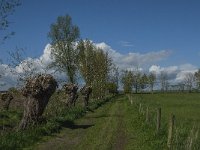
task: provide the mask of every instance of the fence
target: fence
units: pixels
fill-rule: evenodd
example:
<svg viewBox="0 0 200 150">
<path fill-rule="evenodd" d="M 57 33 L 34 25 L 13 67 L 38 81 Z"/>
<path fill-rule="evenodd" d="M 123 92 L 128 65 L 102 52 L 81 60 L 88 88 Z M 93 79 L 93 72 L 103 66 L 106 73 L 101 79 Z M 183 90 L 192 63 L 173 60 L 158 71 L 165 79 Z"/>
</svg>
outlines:
<svg viewBox="0 0 200 150">
<path fill-rule="evenodd" d="M 128 100 L 130 101 L 131 105 L 133 105 L 138 108 L 138 114 L 144 117 L 144 120 L 146 124 L 151 125 L 153 124 L 156 128 L 155 129 L 155 133 L 158 134 L 159 134 L 162 124 L 162 108 L 152 108 L 150 112 L 150 106 L 144 104 L 140 102 L 139 103 L 135 101 L 133 96 L 134 95 L 130 94 L 126 96 L 128 96 Z M 169 149 L 177 149 L 177 146 L 175 146 L 175 143 L 179 143 L 178 138 L 179 134 L 175 125 L 175 116 L 173 113 L 169 116 L 167 138 L 166 143 L 166 147 Z M 198 138 L 199 129 L 194 126 L 192 127 L 194 128 L 190 129 L 190 132 L 187 137 L 186 143 L 182 147 L 181 149 L 192 150 L 194 146 L 194 144 L 198 142 L 197 140 Z M 156 119 L 157 120 L 152 122 L 151 119 L 152 121 L 154 116 Z M 155 115 L 156 113 L 156 117 Z"/>
</svg>

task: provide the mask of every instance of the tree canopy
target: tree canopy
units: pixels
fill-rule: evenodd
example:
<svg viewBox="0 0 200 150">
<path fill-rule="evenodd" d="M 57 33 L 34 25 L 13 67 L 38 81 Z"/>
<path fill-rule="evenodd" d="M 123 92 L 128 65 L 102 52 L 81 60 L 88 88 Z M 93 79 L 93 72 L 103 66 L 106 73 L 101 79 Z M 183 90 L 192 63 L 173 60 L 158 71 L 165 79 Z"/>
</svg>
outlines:
<svg viewBox="0 0 200 150">
<path fill-rule="evenodd" d="M 52 48 L 53 46 L 52 53 L 52 57 L 53 57 L 55 61 L 50 65 L 57 68 L 58 68 L 59 71 L 61 71 L 65 72 L 68 78 L 71 83 L 75 83 L 76 81 L 77 62 L 78 60 L 78 51 L 76 48 L 76 42 L 79 38 L 80 32 L 78 26 L 72 24 L 72 20 L 70 16 L 68 15 L 64 15 L 66 16 L 59 16 L 57 19 L 56 23 L 52 24 L 50 28 L 50 31 L 48 35 L 51 40 Z"/>
</svg>

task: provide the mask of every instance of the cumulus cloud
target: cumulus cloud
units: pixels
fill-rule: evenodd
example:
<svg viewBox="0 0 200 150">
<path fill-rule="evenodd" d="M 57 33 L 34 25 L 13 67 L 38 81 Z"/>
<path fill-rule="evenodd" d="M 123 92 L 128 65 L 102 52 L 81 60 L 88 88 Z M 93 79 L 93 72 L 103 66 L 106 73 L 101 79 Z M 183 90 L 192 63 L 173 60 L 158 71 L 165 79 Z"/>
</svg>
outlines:
<svg viewBox="0 0 200 150">
<path fill-rule="evenodd" d="M 149 72 L 153 72 L 159 75 L 162 71 L 163 72 L 169 74 L 176 74 L 178 72 L 179 68 L 180 67 L 176 66 L 162 67 L 157 65 L 153 65 L 149 68 Z"/>
<path fill-rule="evenodd" d="M 149 72 L 153 72 L 158 76 L 163 72 L 167 74 L 168 78 L 170 81 L 171 82 L 176 83 L 184 81 L 184 79 L 186 75 L 186 74 L 191 73 L 193 74 L 198 70 L 197 67 L 191 64 L 182 64 L 184 65 L 176 66 L 162 67 L 157 65 L 153 65 L 149 68 Z"/>
<path fill-rule="evenodd" d="M 123 54 L 113 49 L 108 45 L 106 43 L 102 42 L 103 43 L 94 43 L 96 46 L 106 51 L 113 60 L 114 63 L 121 69 L 125 69 L 134 70 L 137 66 L 140 71 L 146 70 L 145 69 L 149 68 L 149 72 L 156 72 L 156 74 L 160 74 L 161 71 L 167 72 L 168 76 L 170 77 L 171 81 L 175 81 L 177 82 L 183 80 L 185 73 L 190 72 L 194 73 L 197 69 L 197 67 L 190 64 L 185 64 L 178 66 L 160 67 L 162 66 L 152 65 L 159 62 L 165 59 L 170 56 L 171 52 L 166 50 L 156 51 L 145 53 L 140 53 L 132 52 L 125 54 Z M 0 82 L 0 86 L 1 90 L 5 90 L 9 88 L 10 87 L 16 86 L 20 76 L 31 73 L 49 73 L 54 75 L 54 76 L 57 80 L 61 80 L 66 79 L 65 75 L 66 74 L 57 72 L 56 73 L 54 69 L 46 69 L 49 64 L 53 61 L 51 55 L 51 51 L 52 49 L 50 43 L 49 45 L 48 43 L 44 49 L 43 54 L 38 58 L 34 58 L 34 59 L 29 57 L 14 68 L 11 67 L 5 64 L 0 64 L 0 76 L 1 74 Z"/>
<path fill-rule="evenodd" d="M 65 78 L 65 74 L 56 72 L 53 68 L 51 69 L 47 69 L 47 66 L 53 61 L 51 57 L 51 45 L 49 44 L 47 44 L 44 50 L 42 55 L 38 58 L 36 58 L 34 59 L 29 57 L 27 58 L 15 67 L 14 68 L 5 64 L 0 64 L 0 76 L 1 74 L 0 82 L 0 86 L 1 90 L 6 90 L 10 87 L 17 87 L 20 83 L 21 79 L 30 75 L 33 75 L 39 73 L 48 73 L 54 75 L 54 77 L 58 80 L 66 79 Z"/>
<path fill-rule="evenodd" d="M 133 53 L 133 52 L 126 54 L 122 54 L 113 49 L 108 45 L 106 43 L 102 42 L 103 43 L 96 43 L 95 45 L 98 47 L 103 49 L 103 50 L 108 52 L 109 54 L 113 59 L 114 63 L 122 69 L 130 68 L 141 67 L 152 65 L 152 64 L 163 60 L 167 58 L 171 53 L 171 52 L 167 50 L 155 51 L 147 53 L 142 54 L 140 53 Z"/>
</svg>

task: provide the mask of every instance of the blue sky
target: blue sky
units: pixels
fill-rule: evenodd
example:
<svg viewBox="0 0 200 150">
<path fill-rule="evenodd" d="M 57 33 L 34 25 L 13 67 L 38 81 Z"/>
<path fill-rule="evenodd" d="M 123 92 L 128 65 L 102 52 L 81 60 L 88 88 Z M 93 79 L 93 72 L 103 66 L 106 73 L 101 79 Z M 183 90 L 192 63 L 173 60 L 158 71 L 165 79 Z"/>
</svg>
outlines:
<svg viewBox="0 0 200 150">
<path fill-rule="evenodd" d="M 15 47 L 21 47 L 26 49 L 26 55 L 33 58 L 37 58 L 42 55 L 45 47 L 49 42 L 47 35 L 50 29 L 50 25 L 55 22 L 58 16 L 68 14 L 72 17 L 73 23 L 80 27 L 81 37 L 82 39 L 88 38 L 96 43 L 105 43 L 113 50 L 123 55 L 128 55 L 128 53 L 135 53 L 138 55 L 143 55 L 154 52 L 158 52 L 164 50 L 170 52 L 170 55 L 154 64 L 163 67 L 176 66 L 180 66 L 184 64 L 190 64 L 198 68 L 200 67 L 199 59 L 200 55 L 200 1 L 196 0 L 115 0 L 34 0 L 22 0 L 22 5 L 16 9 L 16 12 L 9 18 L 12 23 L 9 29 L 15 31 L 16 35 L 7 40 L 3 45 L 0 45 L 1 54 L 0 58 L 3 59 L 4 63 L 9 63 L 7 51 L 15 49 Z"/>
<path fill-rule="evenodd" d="M 200 50 L 199 46 L 200 42 L 200 1 L 196 0 L 150 0 L 103 0 L 99 1 L 95 0 L 41 0 L 22 0 L 22 4 L 10 18 L 13 23 L 9 29 L 16 32 L 15 36 L 7 40 L 5 44 L 0 46 L 3 52 L 3 58 L 5 62 L 8 56 L 5 52 L 15 48 L 16 46 L 26 48 L 27 55 L 33 57 L 37 57 L 41 55 L 45 46 L 49 41 L 47 37 L 50 24 L 55 22 L 57 16 L 68 14 L 72 17 L 73 23 L 79 26 L 81 33 L 81 38 L 88 38 L 96 42 L 105 42 L 113 48 L 122 53 L 135 52 L 145 53 L 151 51 L 157 51 L 165 49 L 172 50 L 172 54 L 168 62 L 166 61 L 161 65 L 168 65 L 186 63 L 190 62 L 195 65 L 198 65 L 199 55 Z M 123 42 L 128 42 L 129 46 L 123 46 Z"/>
</svg>

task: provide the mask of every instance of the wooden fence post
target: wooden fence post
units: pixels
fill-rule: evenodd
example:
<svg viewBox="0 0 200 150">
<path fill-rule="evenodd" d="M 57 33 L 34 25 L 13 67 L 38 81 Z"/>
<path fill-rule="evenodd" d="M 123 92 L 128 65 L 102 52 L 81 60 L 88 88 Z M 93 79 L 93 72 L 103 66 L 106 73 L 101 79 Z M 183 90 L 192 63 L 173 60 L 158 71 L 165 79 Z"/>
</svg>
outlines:
<svg viewBox="0 0 200 150">
<path fill-rule="evenodd" d="M 157 126 L 156 130 L 158 134 L 159 131 L 161 126 L 161 108 L 158 108 L 157 111 L 157 123 L 156 128 Z"/>
<path fill-rule="evenodd" d="M 142 108 L 142 104 L 140 102 L 139 107 L 139 113 L 141 113 Z"/>
<path fill-rule="evenodd" d="M 150 120 L 149 113 L 149 107 L 147 105 L 146 114 L 146 121 L 148 124 Z"/>
<path fill-rule="evenodd" d="M 169 126 L 168 135 L 167 145 L 169 149 L 170 149 L 172 145 L 173 135 L 174 126 L 175 120 L 175 116 L 172 114 L 171 114 L 169 122 Z"/>
<path fill-rule="evenodd" d="M 130 102 L 131 100 L 131 106 L 133 103 L 133 98 L 131 94 L 131 98 Z"/>
</svg>

